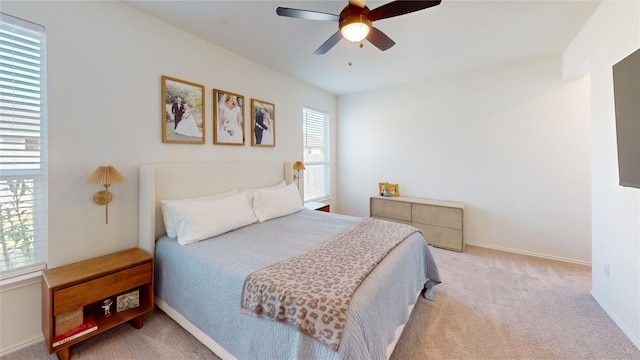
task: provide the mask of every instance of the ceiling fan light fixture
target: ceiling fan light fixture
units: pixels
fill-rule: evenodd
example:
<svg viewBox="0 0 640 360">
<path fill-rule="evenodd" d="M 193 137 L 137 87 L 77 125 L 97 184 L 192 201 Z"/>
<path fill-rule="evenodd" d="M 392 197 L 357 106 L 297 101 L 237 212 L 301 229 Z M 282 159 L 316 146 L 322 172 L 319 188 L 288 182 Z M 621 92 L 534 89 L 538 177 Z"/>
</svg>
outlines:
<svg viewBox="0 0 640 360">
<path fill-rule="evenodd" d="M 340 31 L 343 36 L 348 40 L 355 43 L 360 42 L 367 37 L 371 27 L 371 22 L 364 20 L 357 19 L 354 21 L 346 22 L 341 24 Z"/>
<path fill-rule="evenodd" d="M 365 39 L 383 52 L 395 45 L 394 41 L 377 28 L 372 28 L 372 22 L 411 13 L 441 4 L 441 0 L 411 1 L 401 0 L 395 0 L 371 10 L 365 4 L 366 0 L 349 0 L 346 6 L 339 15 L 309 10 L 296 9 L 280 7 L 276 8 L 276 13 L 280 16 L 322 21 L 338 21 L 339 30 L 329 37 L 313 54 L 318 55 L 324 54 L 340 41 L 342 37 L 353 43 L 360 43 L 360 47 L 364 46 L 361 42 Z"/>
</svg>

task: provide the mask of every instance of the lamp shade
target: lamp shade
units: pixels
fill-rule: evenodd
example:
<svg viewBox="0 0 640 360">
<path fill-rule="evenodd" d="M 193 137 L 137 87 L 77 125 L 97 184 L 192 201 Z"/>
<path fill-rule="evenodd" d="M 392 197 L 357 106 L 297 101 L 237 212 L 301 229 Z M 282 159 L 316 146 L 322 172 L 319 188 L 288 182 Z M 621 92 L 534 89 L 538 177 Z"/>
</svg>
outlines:
<svg viewBox="0 0 640 360">
<path fill-rule="evenodd" d="M 119 183 L 124 182 L 125 178 L 112 166 L 99 166 L 96 170 L 87 181 L 87 184 L 100 184 L 106 187 L 110 185 Z"/>
<path fill-rule="evenodd" d="M 306 169 L 304 165 L 301 161 L 296 161 L 293 165 L 293 169 L 298 171 Z"/>
<path fill-rule="evenodd" d="M 341 34 L 348 40 L 352 42 L 359 42 L 366 38 L 370 30 L 370 26 L 363 22 L 354 22 L 344 25 L 341 29 Z"/>
</svg>

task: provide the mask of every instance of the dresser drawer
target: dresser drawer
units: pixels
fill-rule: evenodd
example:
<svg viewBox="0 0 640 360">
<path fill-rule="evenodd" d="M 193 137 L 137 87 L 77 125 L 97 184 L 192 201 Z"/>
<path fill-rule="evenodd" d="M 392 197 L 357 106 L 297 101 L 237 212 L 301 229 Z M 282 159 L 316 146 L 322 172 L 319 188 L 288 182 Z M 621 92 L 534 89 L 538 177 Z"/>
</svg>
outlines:
<svg viewBox="0 0 640 360">
<path fill-rule="evenodd" d="M 117 272 L 110 276 L 105 276 L 73 286 L 53 292 L 53 316 L 58 315 L 90 303 L 98 301 L 111 296 L 114 294 L 126 291 L 141 285 L 152 282 L 152 264 L 151 262 Z"/>
<path fill-rule="evenodd" d="M 412 224 L 421 231 L 427 243 L 433 246 L 457 251 L 464 251 L 464 243 L 462 230 L 429 225 L 417 223 Z"/>
<path fill-rule="evenodd" d="M 390 201 L 382 199 L 371 198 L 370 207 L 370 215 L 373 217 L 390 219 L 399 220 L 407 222 L 411 222 L 412 211 L 411 208 L 411 203 L 398 201 Z"/>
<path fill-rule="evenodd" d="M 420 204 L 413 203 L 412 206 L 412 220 L 414 223 L 418 223 L 443 227 L 461 230 L 463 227 L 463 214 L 462 209 Z"/>
<path fill-rule="evenodd" d="M 397 223 L 401 223 L 409 225 L 413 225 L 412 224 L 410 221 L 406 221 L 397 219 L 389 218 L 378 216 L 371 216 L 376 219 L 388 221 Z"/>
</svg>

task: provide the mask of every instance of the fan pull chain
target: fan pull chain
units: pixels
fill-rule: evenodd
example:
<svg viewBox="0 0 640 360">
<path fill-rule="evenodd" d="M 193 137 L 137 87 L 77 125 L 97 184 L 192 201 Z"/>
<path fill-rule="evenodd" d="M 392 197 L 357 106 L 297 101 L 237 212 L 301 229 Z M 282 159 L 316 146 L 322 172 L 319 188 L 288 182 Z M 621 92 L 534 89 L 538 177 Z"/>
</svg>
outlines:
<svg viewBox="0 0 640 360">
<path fill-rule="evenodd" d="M 349 58 L 348 65 L 351 66 L 352 66 L 351 55 L 352 42 L 351 44 L 350 42 L 349 47 Z M 359 21 L 362 27 L 363 20 L 363 16 L 364 15 L 360 14 L 360 21 Z M 358 48 L 363 48 L 363 42 L 361 41 L 358 46 L 360 47 Z"/>
<path fill-rule="evenodd" d="M 351 55 L 352 43 L 349 43 L 348 50 L 348 65 L 351 66 L 352 66 Z"/>
</svg>

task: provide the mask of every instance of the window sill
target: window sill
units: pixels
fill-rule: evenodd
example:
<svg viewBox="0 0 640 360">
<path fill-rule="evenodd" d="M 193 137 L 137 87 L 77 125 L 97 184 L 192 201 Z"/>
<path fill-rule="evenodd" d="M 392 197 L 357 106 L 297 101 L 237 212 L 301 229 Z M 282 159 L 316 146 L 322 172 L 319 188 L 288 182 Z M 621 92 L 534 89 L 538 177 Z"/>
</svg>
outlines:
<svg viewBox="0 0 640 360">
<path fill-rule="evenodd" d="M 21 271 L 14 273 L 5 273 L 1 274 L 0 283 L 0 292 L 10 291 L 16 289 L 27 286 L 40 283 L 43 270 L 46 269 L 46 264 L 42 263 L 43 264 L 36 264 L 26 267 Z"/>
<path fill-rule="evenodd" d="M 303 203 L 320 202 L 330 203 L 331 199 L 331 197 L 327 196 L 328 197 L 323 197 L 310 199 L 303 201 Z"/>
</svg>

